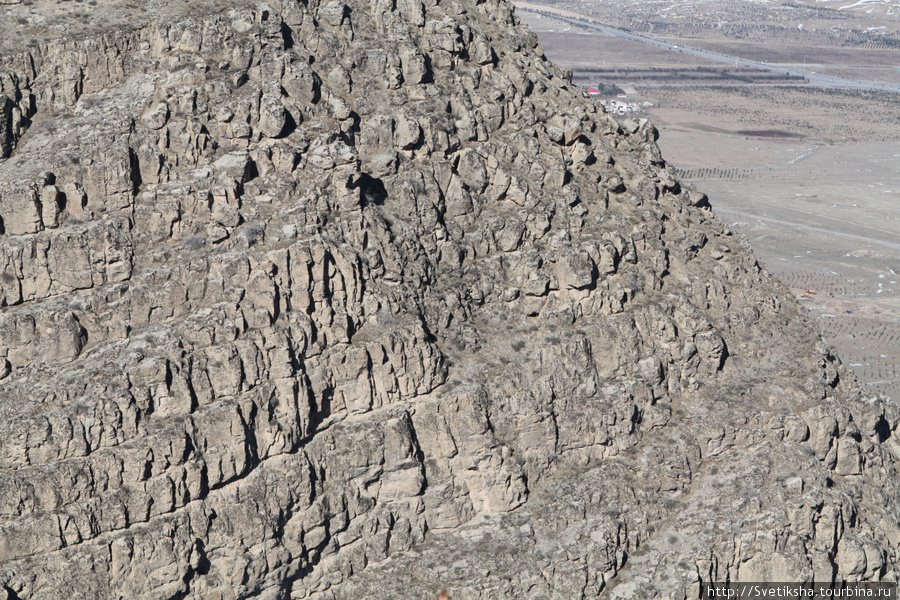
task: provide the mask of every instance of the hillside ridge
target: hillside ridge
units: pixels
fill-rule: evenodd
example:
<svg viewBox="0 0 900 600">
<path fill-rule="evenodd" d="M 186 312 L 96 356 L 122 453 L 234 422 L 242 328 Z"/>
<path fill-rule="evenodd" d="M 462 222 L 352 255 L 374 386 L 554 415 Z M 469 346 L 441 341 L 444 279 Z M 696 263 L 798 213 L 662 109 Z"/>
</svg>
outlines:
<svg viewBox="0 0 900 600">
<path fill-rule="evenodd" d="M 455 600 L 498 598 L 695 597 L 703 581 L 768 579 L 842 581 L 897 579 L 896 408 L 861 392 L 815 333 L 802 308 L 756 262 L 747 244 L 712 216 L 706 195 L 680 184 L 654 144 L 658 134 L 647 120 L 616 122 L 550 63 L 507 1 L 382 0 L 280 1 L 256 4 L 225 2 L 96 35 L 79 36 L 73 21 L 64 36 L 2 57 L 0 95 L 0 588 L 8 598 L 269 599 L 420 598 L 446 587 Z M 103 2 L 85 9 L 113 22 L 127 9 Z"/>
</svg>

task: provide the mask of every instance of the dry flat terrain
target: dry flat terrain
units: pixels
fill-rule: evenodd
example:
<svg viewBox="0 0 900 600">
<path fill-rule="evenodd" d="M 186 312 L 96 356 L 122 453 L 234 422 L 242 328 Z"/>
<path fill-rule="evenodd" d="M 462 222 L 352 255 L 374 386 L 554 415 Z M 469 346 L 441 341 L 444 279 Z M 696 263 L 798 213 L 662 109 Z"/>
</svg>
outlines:
<svg viewBox="0 0 900 600">
<path fill-rule="evenodd" d="M 764 267 L 778 276 L 815 315 L 826 340 L 869 388 L 900 400 L 900 154 L 900 95 L 805 86 L 754 85 L 702 79 L 711 70 L 728 70 L 725 65 L 604 34 L 548 17 L 520 11 L 519 17 L 535 30 L 551 58 L 573 70 L 574 80 L 583 86 L 605 84 L 627 91 L 627 103 L 653 103 L 647 112 L 661 132 L 659 143 L 667 160 L 678 168 L 681 176 L 708 193 L 718 215 L 747 237 Z M 652 2 L 617 3 L 601 2 L 547 2 L 548 9 L 576 12 L 608 24 L 669 41 L 752 59 L 803 65 L 820 73 L 893 82 L 900 79 L 897 36 L 900 10 L 887 3 L 822 2 L 814 6 L 715 1 L 706 3 Z"/>
<path fill-rule="evenodd" d="M 821 332 L 863 383 L 900 400 L 900 244 L 900 148 L 896 144 L 900 120 L 900 98 L 892 95 L 801 89 L 747 87 L 738 89 L 657 88 L 651 91 L 659 106 L 651 112 L 661 131 L 660 144 L 665 156 L 682 171 L 683 176 L 708 193 L 718 215 L 746 235 L 763 264 L 778 277 L 819 317 Z M 806 289 L 818 292 L 803 298 Z"/>
<path fill-rule="evenodd" d="M 717 215 L 746 236 L 767 269 L 779 277 L 819 319 L 819 326 L 826 338 L 862 381 L 894 398 L 900 398 L 900 206 L 900 154 L 895 144 L 869 141 L 829 144 L 816 140 L 784 140 L 712 133 L 677 125 L 664 131 L 664 153 L 684 158 L 686 174 L 711 196 Z M 727 139 L 735 151 L 716 161 L 707 140 L 716 135 Z M 707 151 L 695 154 L 708 160 L 704 163 L 691 157 L 691 149 L 705 145 Z"/>
</svg>

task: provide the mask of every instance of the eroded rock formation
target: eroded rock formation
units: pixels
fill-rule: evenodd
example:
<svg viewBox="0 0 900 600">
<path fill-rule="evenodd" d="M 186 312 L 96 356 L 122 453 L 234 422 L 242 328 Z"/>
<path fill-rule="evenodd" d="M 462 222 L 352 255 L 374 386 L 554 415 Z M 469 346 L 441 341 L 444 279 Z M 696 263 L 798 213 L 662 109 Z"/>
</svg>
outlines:
<svg viewBox="0 0 900 600">
<path fill-rule="evenodd" d="M 711 215 L 705 196 L 678 183 L 660 155 L 651 123 L 614 121 L 549 63 L 504 0 L 342 0 L 253 4 L 234 0 L 134 26 L 62 37 L 4 56 L 0 79 L 0 360 L 0 586 L 8 598 L 264 599 L 422 598 L 446 586 L 454 598 L 696 597 L 700 582 L 725 579 L 870 580 L 897 577 L 898 483 L 893 447 L 898 411 L 860 393 L 815 334 L 799 306 L 757 264 L 746 245 Z M 100 3 L 105 19 L 127 8 Z"/>
</svg>

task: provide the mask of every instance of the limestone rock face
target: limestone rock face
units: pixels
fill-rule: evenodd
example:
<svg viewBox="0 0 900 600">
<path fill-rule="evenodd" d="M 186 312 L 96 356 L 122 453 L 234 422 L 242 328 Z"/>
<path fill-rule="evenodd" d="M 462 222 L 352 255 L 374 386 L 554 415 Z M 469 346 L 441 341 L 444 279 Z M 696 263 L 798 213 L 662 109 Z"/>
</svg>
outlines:
<svg viewBox="0 0 900 600">
<path fill-rule="evenodd" d="M 725 580 L 878 580 L 897 577 L 900 493 L 895 454 L 898 410 L 862 393 L 815 334 L 800 307 L 757 265 L 746 244 L 713 216 L 705 195 L 680 184 L 658 153 L 655 128 L 645 120 L 620 126 L 544 58 L 505 0 L 391 0 L 147 3 L 166 16 L 135 23 L 131 5 L 100 0 L 97 17 L 123 26 L 47 40 L 32 50 L 4 49 L 0 71 L 0 593 L 10 598 L 267 599 L 424 598 L 446 587 L 454 599 L 696 597 L 703 582 Z"/>
</svg>

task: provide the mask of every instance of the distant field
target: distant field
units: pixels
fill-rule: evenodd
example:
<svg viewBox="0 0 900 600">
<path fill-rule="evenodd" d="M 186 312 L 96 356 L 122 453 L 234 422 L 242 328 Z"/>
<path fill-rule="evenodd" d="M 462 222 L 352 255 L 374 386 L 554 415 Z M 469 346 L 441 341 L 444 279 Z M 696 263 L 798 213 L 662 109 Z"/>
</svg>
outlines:
<svg viewBox="0 0 900 600">
<path fill-rule="evenodd" d="M 551 59 L 573 70 L 573 81 L 584 86 L 601 84 L 625 92 L 627 102 L 642 106 L 650 102 L 649 114 L 661 132 L 659 143 L 665 156 L 683 178 L 708 194 L 718 216 L 749 240 L 764 267 L 781 279 L 815 317 L 826 340 L 870 391 L 888 394 L 900 403 L 900 153 L 900 94 L 772 85 L 756 76 L 742 82 L 725 74 L 729 66 L 580 28 L 551 18 L 520 12 L 519 17 L 535 30 Z M 870 5 L 872 13 L 836 9 L 842 4 L 824 1 L 818 9 L 746 2 L 712 0 L 703 3 L 671 2 L 557 2 L 545 4 L 574 11 L 589 11 L 592 18 L 680 43 L 759 60 L 777 60 L 844 77 L 900 81 L 900 53 L 891 40 L 900 23 L 897 15 L 886 15 L 889 5 Z M 723 20 L 722 28 L 707 27 L 715 18 Z M 798 29 L 797 15 L 805 26 L 815 32 Z M 662 15 L 656 14 L 668 6 L 676 7 Z M 867 32 L 867 26 L 886 28 Z"/>
<path fill-rule="evenodd" d="M 700 2 L 669 0 L 665 2 L 589 0 L 535 0 L 533 4 L 541 4 L 553 9 L 567 11 L 633 32 L 755 61 L 793 65 L 806 65 L 818 72 L 850 78 L 862 78 L 898 83 L 900 77 L 900 48 L 900 6 L 894 2 L 800 2 L 764 3 L 745 0 L 707 0 Z M 544 28 L 543 44 L 558 51 L 558 61 L 573 50 L 572 40 L 562 44 L 560 32 L 570 25 L 537 26 L 533 19 L 526 19 L 536 30 Z M 638 50 L 628 47 L 625 59 L 634 66 L 690 66 L 694 58 L 680 65 L 678 55 L 657 56 L 648 63 Z M 571 56 L 573 67 L 588 61 L 587 57 Z"/>
<path fill-rule="evenodd" d="M 626 81 L 636 85 L 728 85 L 751 84 L 780 85 L 795 84 L 805 81 L 801 77 L 744 67 L 731 68 L 719 66 L 715 67 L 697 67 L 606 68 L 573 68 L 573 80 L 577 83 L 585 82 L 585 85 L 614 84 Z"/>
<path fill-rule="evenodd" d="M 751 0 L 667 0 L 663 2 L 639 0 L 552 0 L 543 4 L 593 16 L 609 24 L 684 38 L 729 39 L 733 40 L 744 39 L 765 42 L 788 37 L 807 40 L 827 39 L 832 44 L 877 46 L 882 48 L 894 46 L 900 27 L 900 15 L 895 0 L 887 0 L 865 4 L 852 0 L 840 2 L 809 0 L 802 1 L 762 2 Z"/>
<path fill-rule="evenodd" d="M 722 86 L 716 87 L 691 87 L 641 88 L 641 94 L 655 103 L 655 114 L 662 124 L 685 122 L 699 122 L 733 133 L 745 130 L 775 130 L 832 143 L 857 140 L 882 141 L 895 141 L 900 130 L 900 94 L 785 87 Z"/>
<path fill-rule="evenodd" d="M 900 400 L 900 146 L 872 139 L 826 143 L 811 130 L 809 137 L 790 139 L 707 132 L 691 123 L 674 123 L 668 119 L 684 113 L 667 114 L 664 108 L 654 117 L 663 129 L 659 142 L 665 157 L 682 171 L 682 177 L 708 193 L 717 215 L 747 237 L 762 264 L 780 279 L 819 318 L 818 324 L 826 340 L 867 387 Z M 801 297 L 807 289 L 817 293 Z"/>
<path fill-rule="evenodd" d="M 892 68 L 900 65 L 900 47 L 887 50 L 874 50 L 867 48 L 850 48 L 826 46 L 809 46 L 804 42 L 781 42 L 775 41 L 768 43 L 675 38 L 667 37 L 699 48 L 762 62 L 802 66 L 820 73 L 831 74 L 852 79 L 874 79 L 896 83 L 900 81 L 900 69 Z"/>
<path fill-rule="evenodd" d="M 637 68 L 668 67 L 717 67 L 718 63 L 700 58 L 683 56 L 676 53 L 662 51 L 637 42 L 606 36 L 595 31 L 572 25 L 558 20 L 527 12 L 519 12 L 517 16 L 538 34 L 540 41 L 554 61 L 571 69 L 586 68 L 605 68 L 626 67 Z"/>
</svg>

